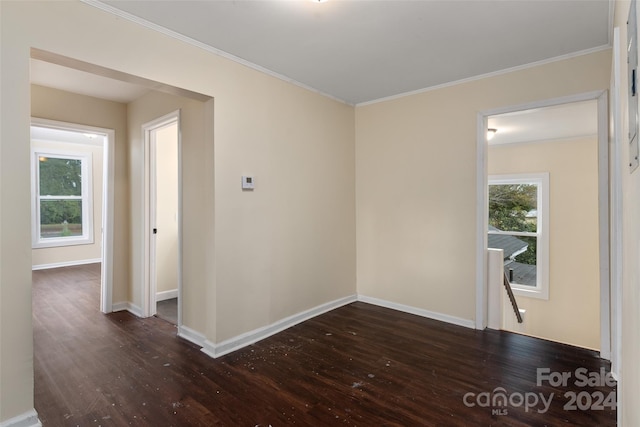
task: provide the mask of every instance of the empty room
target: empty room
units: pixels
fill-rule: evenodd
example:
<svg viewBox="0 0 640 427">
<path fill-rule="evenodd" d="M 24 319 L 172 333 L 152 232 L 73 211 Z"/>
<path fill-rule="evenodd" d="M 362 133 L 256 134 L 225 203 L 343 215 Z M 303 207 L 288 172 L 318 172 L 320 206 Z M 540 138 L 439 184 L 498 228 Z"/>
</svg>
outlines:
<svg viewBox="0 0 640 427">
<path fill-rule="evenodd" d="M 528 426 L 536 425 L 640 426 L 639 316 L 640 192 L 638 161 L 636 2 L 599 0 L 589 1 L 106 1 L 1 1 L 0 235 L 0 426 L 244 426 L 321 425 Z M 565 114 L 557 124 L 551 113 Z"/>
</svg>

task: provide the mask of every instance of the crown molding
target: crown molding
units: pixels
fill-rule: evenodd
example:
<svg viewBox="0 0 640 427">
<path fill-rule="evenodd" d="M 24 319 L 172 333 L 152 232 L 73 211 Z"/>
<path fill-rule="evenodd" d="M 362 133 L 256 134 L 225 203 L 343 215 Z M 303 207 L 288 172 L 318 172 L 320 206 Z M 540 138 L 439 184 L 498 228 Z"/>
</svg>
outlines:
<svg viewBox="0 0 640 427">
<path fill-rule="evenodd" d="M 296 80 L 226 52 L 164 27 L 104 3 L 98 0 L 79 0 L 83 3 L 150 29 L 158 32 L 170 37 L 242 65 L 270 76 L 333 100 L 351 106 L 355 104 L 346 101 L 302 83 Z"/>
<path fill-rule="evenodd" d="M 521 65 L 471 77 L 398 94 L 358 103 L 352 103 L 307 85 L 296 80 L 241 58 L 149 21 L 109 5 L 99 0 L 81 0 L 81 2 L 101 10 L 163 34 L 170 37 L 247 67 L 333 100 L 350 106 L 361 107 L 402 98 L 444 88 L 480 80 L 544 65 L 602 51 L 611 48 L 611 41 L 605 45 Z M 610 12 L 610 22 L 613 14 Z"/>
<path fill-rule="evenodd" d="M 514 72 L 528 69 L 569 59 L 595 53 L 605 50 L 610 49 L 612 45 L 601 46 L 568 54 L 542 60 L 484 74 L 441 84 L 399 94 L 355 104 L 356 108 L 374 104 L 398 99 L 427 92 L 480 80 Z"/>
</svg>

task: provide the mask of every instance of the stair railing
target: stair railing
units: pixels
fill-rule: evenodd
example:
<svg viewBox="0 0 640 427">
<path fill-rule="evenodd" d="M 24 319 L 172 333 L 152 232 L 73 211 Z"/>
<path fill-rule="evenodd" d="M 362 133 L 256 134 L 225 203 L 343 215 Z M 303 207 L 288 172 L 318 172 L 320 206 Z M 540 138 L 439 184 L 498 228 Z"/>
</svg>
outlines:
<svg viewBox="0 0 640 427">
<path fill-rule="evenodd" d="M 511 285 L 509 278 L 505 271 L 503 283 L 506 290 L 513 309 L 517 319 L 518 323 L 523 323 L 523 319 L 521 314 L 514 294 L 512 290 Z"/>
</svg>

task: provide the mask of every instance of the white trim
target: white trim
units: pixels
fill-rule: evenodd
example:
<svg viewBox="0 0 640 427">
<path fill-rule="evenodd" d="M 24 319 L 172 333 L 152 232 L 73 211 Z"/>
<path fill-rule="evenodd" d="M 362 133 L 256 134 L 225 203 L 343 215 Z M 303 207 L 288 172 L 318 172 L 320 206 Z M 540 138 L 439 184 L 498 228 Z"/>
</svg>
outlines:
<svg viewBox="0 0 640 427">
<path fill-rule="evenodd" d="M 620 106 L 621 77 L 620 62 L 620 30 L 616 27 L 613 34 L 612 77 L 610 92 L 611 120 L 610 126 L 611 132 L 610 150 L 611 184 L 610 192 L 611 198 L 611 237 L 612 241 L 611 252 L 611 269 L 612 327 L 611 371 L 614 375 L 621 376 L 622 328 L 622 281 L 623 225 L 622 214 L 623 208 L 622 185 L 622 116 Z"/>
<path fill-rule="evenodd" d="M 487 155 L 488 149 L 486 135 L 487 137 L 488 120 L 489 114 L 478 113 L 477 118 L 477 122 L 476 151 L 477 155 L 476 164 L 477 169 L 476 178 L 476 205 L 478 210 L 476 216 L 476 228 L 477 232 L 476 245 L 476 309 L 475 328 L 481 330 L 487 327 L 488 323 L 488 255 L 487 251 L 488 243 L 488 186 L 488 160 Z"/>
<path fill-rule="evenodd" d="M 203 334 L 183 325 L 178 327 L 178 331 L 177 335 L 182 338 L 188 341 L 201 347 L 204 347 L 206 341 L 206 336 Z"/>
<path fill-rule="evenodd" d="M 580 141 L 585 139 L 596 138 L 597 136 L 597 131 L 596 133 L 564 137 L 556 138 L 540 139 L 498 143 L 494 142 L 489 142 L 489 147 L 494 147 L 515 146 L 529 144 L 561 143 L 564 142 Z"/>
<path fill-rule="evenodd" d="M 22 414 L 12 418 L 4 421 L 0 423 L 0 427 L 43 427 L 39 419 L 38 420 L 38 415 L 35 409 L 33 409 Z"/>
<path fill-rule="evenodd" d="M 127 311 L 136 316 L 142 318 L 143 316 L 142 309 L 136 305 L 130 302 L 116 302 L 118 303 L 113 303 L 111 312 Z"/>
<path fill-rule="evenodd" d="M 335 96 L 319 90 L 286 76 L 231 54 L 144 19 L 104 3 L 98 0 L 80 0 L 84 3 L 132 22 L 204 50 L 270 76 L 318 94 L 333 100 L 350 106 L 359 107 L 402 98 L 435 90 L 466 83 L 510 73 L 569 59 L 603 51 L 611 48 L 611 44 L 601 46 L 567 54 L 530 63 L 454 81 L 428 87 L 359 103 L 348 102 Z"/>
<path fill-rule="evenodd" d="M 166 291 L 156 292 L 156 302 L 161 301 L 177 298 L 178 298 L 178 289 L 173 289 L 175 290 L 170 290 Z"/>
<path fill-rule="evenodd" d="M 91 152 L 87 152 L 68 149 L 35 148 L 31 146 L 31 159 L 32 215 L 32 248 L 36 249 L 90 244 L 94 244 L 93 185 L 93 156 Z M 66 159 L 81 160 L 81 196 L 40 195 L 40 158 Z M 82 210 L 82 235 L 77 236 L 41 238 L 41 204 L 42 200 L 76 200 L 81 202 Z"/>
<path fill-rule="evenodd" d="M 487 327 L 491 329 L 497 330 L 501 329 L 503 325 L 504 297 L 503 285 L 504 271 L 504 249 L 488 248 L 487 251 L 488 256 L 487 279 Z"/>
<path fill-rule="evenodd" d="M 420 316 L 423 317 L 467 328 L 475 328 L 474 320 L 462 318 L 415 307 L 389 301 L 362 295 L 358 295 L 357 300 L 366 303 L 399 311 Z"/>
<path fill-rule="evenodd" d="M 588 49 L 538 61 L 488 73 L 467 78 L 428 87 L 395 95 L 355 104 L 356 107 L 360 107 L 407 97 L 432 91 L 458 85 L 498 76 L 505 74 L 524 70 L 561 61 L 595 53 L 605 50 L 610 49 L 610 44 Z"/>
<path fill-rule="evenodd" d="M 318 306 L 280 320 L 271 324 L 234 337 L 217 344 L 210 341 L 202 334 L 185 326 L 179 326 L 178 336 L 202 347 L 201 351 L 213 358 L 217 358 L 238 350 L 276 334 L 298 324 L 348 304 L 358 301 L 403 312 L 467 328 L 475 328 L 474 320 L 461 318 L 380 299 L 361 295 L 351 295 Z"/>
<path fill-rule="evenodd" d="M 112 304 L 112 312 L 126 311 L 128 308 L 129 303 L 127 302 L 117 302 Z"/>
<path fill-rule="evenodd" d="M 609 116 L 608 95 L 607 91 L 603 91 L 598 98 L 598 207 L 599 233 L 599 272 L 600 294 L 600 358 L 611 360 L 611 298 L 610 253 L 611 249 L 610 222 L 610 195 L 609 191 L 610 183 L 609 158 Z"/>
<path fill-rule="evenodd" d="M 351 106 L 355 105 L 332 95 L 321 91 L 291 78 L 273 71 L 251 62 L 181 34 L 116 8 L 97 0 L 80 0 L 84 3 L 132 22 L 158 32 L 162 34 L 183 42 L 237 63 L 270 76 L 341 103 Z"/>
<path fill-rule="evenodd" d="M 182 180 L 181 157 L 182 150 L 181 137 L 181 115 L 178 109 L 141 125 L 144 147 L 143 165 L 144 177 L 143 183 L 144 205 L 143 219 L 144 239 L 143 247 L 144 263 L 142 282 L 142 309 L 143 317 L 148 317 L 156 314 L 156 287 L 155 266 L 152 262 L 155 258 L 156 246 L 151 230 L 155 225 L 156 202 L 155 197 L 155 179 L 151 179 L 155 174 L 156 163 L 155 158 L 155 140 L 153 132 L 173 123 L 177 123 L 178 141 L 178 244 L 179 249 L 178 260 L 178 290 L 182 285 L 182 273 L 181 269 L 182 259 L 182 213 L 181 209 L 182 191 Z"/>
<path fill-rule="evenodd" d="M 496 185 L 518 183 L 535 183 L 537 186 L 537 210 L 539 214 L 537 220 L 537 232 L 526 232 L 488 231 L 488 234 L 498 235 L 532 237 L 536 237 L 537 241 L 536 287 L 512 283 L 512 289 L 514 294 L 526 297 L 549 300 L 549 263 L 550 251 L 549 244 L 550 216 L 549 203 L 550 197 L 549 174 L 547 171 L 542 173 L 498 174 L 488 176 L 487 185 Z M 512 254 L 511 258 L 514 258 L 525 250 Z"/>
<path fill-rule="evenodd" d="M 213 358 L 219 357 L 255 343 L 287 329 L 300 323 L 332 310 L 357 301 L 358 299 L 356 295 L 351 295 L 321 305 L 277 321 L 269 325 L 247 332 L 216 344 L 206 340 L 201 351 Z"/>
<path fill-rule="evenodd" d="M 359 107 L 402 98 L 435 90 L 510 73 L 569 59 L 599 52 L 611 48 L 611 43 L 604 45 L 534 62 L 458 80 L 398 94 L 358 103 L 349 102 L 330 94 L 319 90 L 286 76 L 196 40 L 104 3 L 98 0 L 81 0 L 81 2 L 145 27 L 227 59 L 268 75 L 341 103 L 351 106 Z"/>
<path fill-rule="evenodd" d="M 97 263 L 101 263 L 102 259 L 100 258 L 96 258 L 92 259 L 88 259 L 68 261 L 55 263 L 41 264 L 32 266 L 32 271 L 40 270 L 57 268 L 84 265 Z"/>
<path fill-rule="evenodd" d="M 610 88 L 610 153 L 610 189 L 611 203 L 610 212 L 612 245 L 611 246 L 611 262 L 610 266 L 611 278 L 611 374 L 617 382 L 617 390 L 623 390 L 622 339 L 622 311 L 623 299 L 622 286 L 623 264 L 623 220 L 622 216 L 624 199 L 622 194 L 623 138 L 622 112 L 620 103 L 621 95 L 621 58 L 620 29 L 616 26 L 613 31 L 612 66 Z M 617 410 L 617 425 L 622 426 L 624 422 L 622 418 L 624 402 L 623 395 L 619 392 Z"/>
<path fill-rule="evenodd" d="M 112 305 L 112 298 L 114 254 L 114 222 L 115 214 L 114 210 L 115 200 L 115 130 L 108 130 L 106 132 L 106 138 L 103 155 L 103 193 L 102 216 L 102 250 L 101 254 L 102 258 L 101 279 L 102 286 L 100 304 L 102 313 L 109 313 Z"/>
<path fill-rule="evenodd" d="M 588 92 L 554 98 L 530 102 L 503 107 L 499 107 L 479 112 L 479 117 L 487 117 L 495 115 L 517 112 L 527 110 L 558 106 L 571 103 L 596 100 L 601 96 L 604 91 L 600 90 L 596 90 Z M 483 148 L 485 145 L 486 129 L 482 133 L 481 144 Z"/>
<path fill-rule="evenodd" d="M 111 313 L 112 300 L 113 278 L 114 224 L 115 162 L 115 131 L 111 129 L 53 120 L 31 117 L 31 125 L 55 129 L 77 131 L 99 134 L 104 136 L 103 147 L 103 203 L 102 228 L 101 293 L 100 308 L 103 313 Z"/>
</svg>

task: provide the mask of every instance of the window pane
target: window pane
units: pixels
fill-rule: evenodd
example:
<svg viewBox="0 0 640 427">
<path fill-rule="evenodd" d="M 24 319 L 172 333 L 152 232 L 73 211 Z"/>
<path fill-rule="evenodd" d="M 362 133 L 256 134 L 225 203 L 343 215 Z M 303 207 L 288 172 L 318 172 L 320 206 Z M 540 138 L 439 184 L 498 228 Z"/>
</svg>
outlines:
<svg viewBox="0 0 640 427">
<path fill-rule="evenodd" d="M 41 221 L 40 226 L 40 238 L 56 238 L 74 236 L 83 236 L 82 221 L 82 200 L 42 200 L 40 206 L 40 217 Z"/>
<path fill-rule="evenodd" d="M 505 272 L 509 278 L 512 284 L 516 284 L 535 287 L 537 284 L 537 237 L 505 236 L 500 236 L 518 240 L 522 247 L 508 256 L 505 250 Z"/>
<path fill-rule="evenodd" d="M 82 191 L 81 185 L 82 181 L 81 170 L 82 160 L 78 159 L 59 158 L 46 157 L 42 156 L 39 158 L 40 176 L 40 195 L 44 196 L 48 195 L 59 196 L 82 196 Z"/>
<path fill-rule="evenodd" d="M 532 232 L 536 232 L 537 228 L 537 184 L 491 184 L 489 187 L 489 221 L 490 231 L 500 230 L 505 231 Z"/>
</svg>

